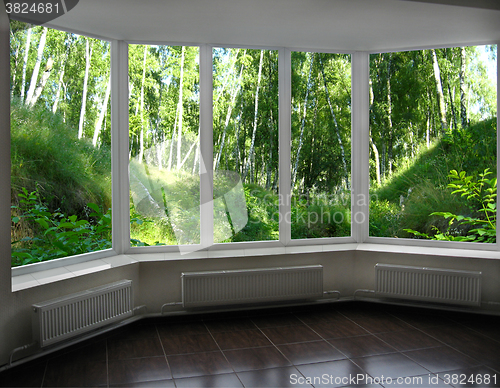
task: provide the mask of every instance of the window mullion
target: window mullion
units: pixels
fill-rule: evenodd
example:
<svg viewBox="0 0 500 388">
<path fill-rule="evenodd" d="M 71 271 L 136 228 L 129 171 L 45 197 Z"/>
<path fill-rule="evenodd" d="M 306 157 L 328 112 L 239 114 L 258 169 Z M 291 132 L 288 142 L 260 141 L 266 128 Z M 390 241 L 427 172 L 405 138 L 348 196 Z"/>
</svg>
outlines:
<svg viewBox="0 0 500 388">
<path fill-rule="evenodd" d="M 351 79 L 352 95 L 351 99 L 352 103 L 351 117 L 352 127 L 352 153 L 351 178 L 352 182 L 351 203 L 352 214 L 351 219 L 351 230 L 352 236 L 359 244 L 367 240 L 369 233 L 369 124 L 369 54 L 365 52 L 357 52 L 352 55 L 352 75 Z"/>
<path fill-rule="evenodd" d="M 128 167 L 129 163 L 129 145 L 128 70 L 128 44 L 123 41 L 111 41 L 111 116 L 112 156 L 112 240 L 113 248 L 117 254 L 124 254 L 130 247 L 130 199 Z"/>
<path fill-rule="evenodd" d="M 286 246 L 291 240 L 291 50 L 283 48 L 279 50 L 279 196 L 280 200 L 279 209 L 280 220 L 279 227 L 279 239 L 282 244 Z"/>
<path fill-rule="evenodd" d="M 200 242 L 202 247 L 206 248 L 213 245 L 213 152 L 213 94 L 212 55 L 212 47 L 208 45 L 202 45 L 200 48 L 200 130 L 200 183 Z"/>
</svg>

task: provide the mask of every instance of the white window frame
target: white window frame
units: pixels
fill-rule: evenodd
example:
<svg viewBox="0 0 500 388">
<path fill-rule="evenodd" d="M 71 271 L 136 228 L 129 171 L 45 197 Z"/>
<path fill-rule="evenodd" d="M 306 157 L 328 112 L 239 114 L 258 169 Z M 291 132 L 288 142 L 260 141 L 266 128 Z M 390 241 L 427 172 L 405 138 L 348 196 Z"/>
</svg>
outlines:
<svg viewBox="0 0 500 388">
<path fill-rule="evenodd" d="M 445 241 L 415 239 L 403 238 L 377 237 L 369 236 L 369 225 L 367 224 L 362 229 L 366 228 L 366 237 L 362 242 L 370 244 L 380 244 L 404 247 L 415 247 L 445 249 L 451 249 L 473 251 L 493 251 L 500 252 L 500 229 L 496 231 L 497 238 L 494 244 L 467 242 Z M 367 72 L 369 81 L 369 58 L 372 54 L 413 51 L 450 48 L 465 46 L 470 47 L 486 45 L 497 45 L 497 173 L 500 172 L 500 162 L 498 157 L 498 153 L 500 149 L 500 137 L 499 133 L 500 123 L 500 81 L 499 77 L 500 73 L 500 61 L 498 58 L 498 52 L 499 42 L 480 42 L 478 43 L 457 44 L 441 46 L 443 45 L 428 46 L 413 48 L 406 48 L 394 50 L 376 51 L 366 52 L 368 63 L 368 67 L 364 74 Z M 366 171 L 360 171 L 366 174 L 366 182 L 368 185 L 364 190 L 363 194 L 370 195 L 368 194 L 369 184 L 369 166 L 365 165 Z M 369 132 L 366 132 L 364 142 L 368 147 L 369 137 Z M 369 104 L 365 109 L 365 113 L 369 115 Z M 369 84 L 365 84 L 366 90 L 365 95 L 367 96 Z M 499 204 L 499 200 L 497 196 L 497 209 Z M 369 155 L 367 150 L 366 156 Z M 369 117 L 368 119 L 368 127 L 369 125 Z M 369 217 L 369 210 L 367 210 Z"/>
<path fill-rule="evenodd" d="M 67 29 L 54 28 L 63 31 L 70 32 L 111 42 L 112 166 L 112 249 L 63 258 L 11 269 L 14 276 L 120 255 L 160 254 L 158 260 L 281 254 L 305 251 L 316 252 L 364 248 L 382 251 L 412 251 L 412 247 L 430 253 L 438 254 L 441 249 L 451 249 L 456 255 L 463 250 L 462 256 L 481 257 L 481 252 L 500 252 L 500 232 L 497 230 L 497 243 L 493 244 L 369 237 L 369 55 L 382 51 L 344 52 L 298 48 L 213 44 L 145 42 L 113 40 Z M 213 243 L 213 211 L 212 162 L 213 158 L 212 81 L 212 50 L 216 47 L 279 50 L 279 174 L 280 198 L 279 211 L 282 221 L 291 210 L 291 164 L 291 51 L 342 53 L 351 54 L 351 187 L 351 210 L 353 217 L 357 215 L 358 219 L 351 223 L 351 236 L 291 240 L 291 223 L 281 222 L 279 226 L 280 240 L 236 243 Z M 205 163 L 206 173 L 202 174 L 200 182 L 201 199 L 201 241 L 199 245 L 192 245 L 193 255 L 179 255 L 179 246 L 130 247 L 130 226 L 128 156 L 129 141 L 128 136 L 128 48 L 128 44 L 170 45 L 175 46 L 196 46 L 200 48 L 200 152 Z M 500 109 L 500 62 L 497 57 L 497 129 L 500 124 L 498 113 Z M 408 51 L 439 48 L 444 46 L 428 46 L 420 48 L 397 49 L 397 51 Z M 466 45 L 473 45 L 500 44 L 492 41 Z M 500 150 L 500 142 L 497 130 L 497 150 Z M 445 47 L 459 47 L 458 43 Z M 495 253 L 489 258 L 500 258 Z M 497 157 L 497 172 L 500 165 Z"/>
</svg>

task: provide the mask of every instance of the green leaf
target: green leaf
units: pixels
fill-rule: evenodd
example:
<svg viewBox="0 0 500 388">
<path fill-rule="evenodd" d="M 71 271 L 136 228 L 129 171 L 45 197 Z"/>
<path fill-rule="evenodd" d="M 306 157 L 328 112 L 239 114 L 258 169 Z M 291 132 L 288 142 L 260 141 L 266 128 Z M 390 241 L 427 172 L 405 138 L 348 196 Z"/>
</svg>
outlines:
<svg viewBox="0 0 500 388">
<path fill-rule="evenodd" d="M 86 205 L 97 213 L 100 213 L 100 210 L 98 205 L 94 203 L 89 203 Z"/>
<path fill-rule="evenodd" d="M 70 222 L 61 222 L 59 225 L 60 228 L 67 228 L 71 229 L 76 228 L 76 225 Z"/>
<path fill-rule="evenodd" d="M 49 225 L 46 220 L 42 218 L 39 218 L 34 221 L 41 225 L 44 229 L 48 229 L 49 227 Z"/>
<path fill-rule="evenodd" d="M 31 258 L 32 260 L 33 256 L 32 255 L 26 252 L 24 252 L 12 251 L 11 256 L 12 256 L 20 258 Z"/>
</svg>

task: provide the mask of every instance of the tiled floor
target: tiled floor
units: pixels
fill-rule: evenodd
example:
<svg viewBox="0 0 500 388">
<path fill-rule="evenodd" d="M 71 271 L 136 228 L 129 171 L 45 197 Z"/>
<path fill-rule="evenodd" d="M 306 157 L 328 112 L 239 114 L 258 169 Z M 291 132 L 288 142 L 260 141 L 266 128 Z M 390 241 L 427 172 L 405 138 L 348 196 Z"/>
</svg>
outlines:
<svg viewBox="0 0 500 388">
<path fill-rule="evenodd" d="M 500 317 L 355 302 L 345 302 L 326 305 L 177 317 L 154 318 L 140 321 L 0 374 L 0 386 L 31 387 L 283 387 L 289 386 L 326 387 L 354 386 L 363 387 L 433 387 L 500 386 Z"/>
</svg>

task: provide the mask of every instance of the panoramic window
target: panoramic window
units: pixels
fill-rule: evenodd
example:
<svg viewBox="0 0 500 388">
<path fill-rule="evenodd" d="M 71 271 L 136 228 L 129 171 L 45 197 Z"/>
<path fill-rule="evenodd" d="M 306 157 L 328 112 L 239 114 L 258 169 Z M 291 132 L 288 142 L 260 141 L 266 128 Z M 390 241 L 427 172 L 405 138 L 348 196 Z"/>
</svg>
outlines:
<svg viewBox="0 0 500 388">
<path fill-rule="evenodd" d="M 279 240 L 279 214 L 278 205 L 279 175 L 279 158 L 278 151 L 279 137 L 278 52 L 270 50 L 213 48 L 213 122 L 214 208 L 214 242 Z"/>
<path fill-rule="evenodd" d="M 351 197 L 351 72 L 350 55 L 303 52 L 292 52 L 292 112 L 291 187 L 292 191 L 291 210 L 291 234 L 293 239 L 336 237 L 351 236 L 350 215 Z"/>
<path fill-rule="evenodd" d="M 199 47 L 155 45 L 129 45 L 129 155 L 131 246 L 200 244 L 200 170 L 199 127 Z"/>
<path fill-rule="evenodd" d="M 12 225 L 11 230 L 12 266 L 17 266 L 111 248 L 111 194 L 110 47 L 109 42 L 11 20 L 10 50 L 11 76 L 11 181 Z"/>
<path fill-rule="evenodd" d="M 370 58 L 370 236 L 490 243 L 496 243 L 497 109 L 497 46 L 476 46 L 374 54 Z"/>
<path fill-rule="evenodd" d="M 370 207 L 369 236 L 488 243 L 496 243 L 496 223 L 497 45 L 371 54 L 370 59 L 370 120 L 369 141 Z M 287 164 L 291 185 L 281 190 L 282 195 L 292 194 L 290 219 L 280 219 L 278 50 L 215 47 L 212 51 L 213 117 L 213 243 L 278 241 L 280 222 L 290 222 L 292 240 L 351 236 L 351 55 L 292 51 L 291 55 L 291 157 Z M 11 77 L 11 117 L 12 267 L 111 248 L 111 121 L 110 42 L 12 20 L 10 49 Z M 129 155 L 131 247 L 163 245 L 186 247 L 201 244 L 200 173 L 206 169 L 200 150 L 200 48 L 196 46 L 133 45 L 129 46 L 129 133 Z"/>
</svg>

